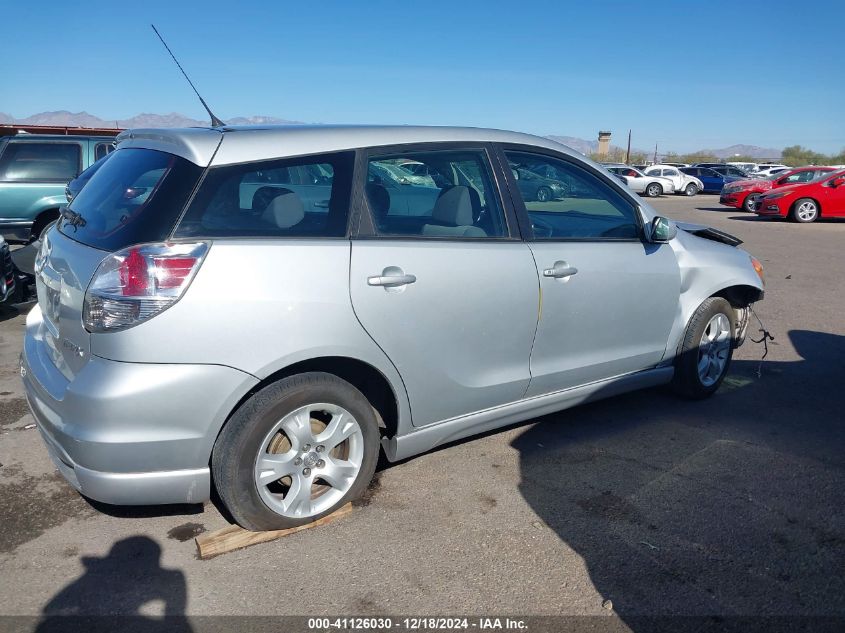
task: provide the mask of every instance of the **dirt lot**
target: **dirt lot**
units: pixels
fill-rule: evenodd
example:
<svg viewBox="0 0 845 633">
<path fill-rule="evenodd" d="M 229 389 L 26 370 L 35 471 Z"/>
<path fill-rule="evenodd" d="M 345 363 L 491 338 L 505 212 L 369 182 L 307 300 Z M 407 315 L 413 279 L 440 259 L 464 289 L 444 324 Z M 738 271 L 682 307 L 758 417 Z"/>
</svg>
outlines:
<svg viewBox="0 0 845 633">
<path fill-rule="evenodd" d="M 716 396 L 705 402 L 685 402 L 657 389 L 574 409 L 445 448 L 381 470 L 368 503 L 334 524 L 207 561 L 197 560 L 192 536 L 226 524 L 215 506 L 138 509 L 92 506 L 65 484 L 51 466 L 23 399 L 17 365 L 25 315 L 0 315 L 0 614 L 300 614 L 547 614 L 618 615 L 636 630 L 636 616 L 664 614 L 773 615 L 845 615 L 845 237 L 845 221 L 803 225 L 766 221 L 718 206 L 716 196 L 658 198 L 654 206 L 674 218 L 709 224 L 739 236 L 766 267 L 767 295 L 757 310 L 776 339 L 758 377 L 761 347 L 748 342 L 738 353 L 728 380 Z"/>
</svg>

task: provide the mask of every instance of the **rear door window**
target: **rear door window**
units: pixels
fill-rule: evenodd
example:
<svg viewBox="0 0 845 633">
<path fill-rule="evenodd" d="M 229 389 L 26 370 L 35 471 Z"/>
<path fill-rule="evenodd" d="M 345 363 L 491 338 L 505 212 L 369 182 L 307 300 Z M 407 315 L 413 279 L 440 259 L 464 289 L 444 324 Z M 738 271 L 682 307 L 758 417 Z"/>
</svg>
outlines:
<svg viewBox="0 0 845 633">
<path fill-rule="evenodd" d="M 72 239 L 99 249 L 114 251 L 136 243 L 161 241 L 169 237 L 182 209 L 200 177 L 202 168 L 184 159 L 167 153 L 145 149 L 129 148 L 117 150 L 100 167 L 69 205 L 60 222 L 60 231 Z"/>
<path fill-rule="evenodd" d="M 194 199 L 174 234 L 180 237 L 344 237 L 347 233 L 352 168 L 354 163 L 354 152 L 337 153 L 263 162 L 222 166 L 209 169 Z"/>
<path fill-rule="evenodd" d="M 10 142 L 0 158 L 0 181 L 13 182 L 67 182 L 79 174 L 81 162 L 81 146 L 77 143 L 47 142 Z"/>
<path fill-rule="evenodd" d="M 476 238 L 500 238 L 508 236 L 508 229 L 498 191 L 495 187 L 490 162 L 484 149 L 445 149 L 429 151 L 416 151 L 369 157 L 365 190 L 368 202 L 378 233 L 384 235 L 461 239 Z M 549 180 L 538 174 L 530 174 L 539 187 Z M 416 174 L 405 168 L 405 164 L 424 165 L 415 167 Z"/>
</svg>

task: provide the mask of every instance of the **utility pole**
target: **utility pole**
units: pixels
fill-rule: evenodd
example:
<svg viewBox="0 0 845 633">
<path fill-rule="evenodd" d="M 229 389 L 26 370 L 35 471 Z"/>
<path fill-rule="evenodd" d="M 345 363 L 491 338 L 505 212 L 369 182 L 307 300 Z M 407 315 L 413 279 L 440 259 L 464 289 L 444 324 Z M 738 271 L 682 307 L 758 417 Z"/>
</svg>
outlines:
<svg viewBox="0 0 845 633">
<path fill-rule="evenodd" d="M 657 164 L 657 157 L 658 145 L 656 141 L 655 146 L 653 161 L 653 164 Z"/>
<path fill-rule="evenodd" d="M 631 129 L 629 129 L 628 140 L 626 156 L 625 163 L 628 164 L 630 163 L 631 141 Z"/>
</svg>

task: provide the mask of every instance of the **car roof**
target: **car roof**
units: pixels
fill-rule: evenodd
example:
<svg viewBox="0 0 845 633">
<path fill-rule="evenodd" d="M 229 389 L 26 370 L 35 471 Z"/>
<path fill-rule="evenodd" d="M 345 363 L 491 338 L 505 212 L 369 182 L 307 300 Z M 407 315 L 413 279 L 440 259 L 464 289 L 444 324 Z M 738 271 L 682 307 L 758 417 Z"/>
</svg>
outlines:
<svg viewBox="0 0 845 633">
<path fill-rule="evenodd" d="M 75 134 L 71 135 L 23 133 L 14 135 L 0 136 L 0 140 L 7 140 L 15 142 L 48 141 L 75 141 L 96 140 L 101 140 L 107 142 L 115 141 L 115 136 L 91 135 Z"/>
<path fill-rule="evenodd" d="M 589 162 L 582 154 L 550 139 L 528 134 L 500 130 L 468 127 L 422 126 L 293 125 L 269 126 L 225 126 L 214 128 L 135 129 L 123 132 L 117 138 L 120 148 L 139 147 L 169 152 L 183 157 L 199 165 L 221 165 L 371 147 L 434 142 L 491 142 L 532 145 L 566 153 Z"/>
</svg>

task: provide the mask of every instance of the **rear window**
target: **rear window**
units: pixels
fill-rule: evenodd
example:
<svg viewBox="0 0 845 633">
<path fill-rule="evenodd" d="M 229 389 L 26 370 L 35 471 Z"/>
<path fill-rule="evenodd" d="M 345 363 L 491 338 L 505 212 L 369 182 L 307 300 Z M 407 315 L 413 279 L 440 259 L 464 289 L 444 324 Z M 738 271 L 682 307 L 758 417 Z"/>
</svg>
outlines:
<svg viewBox="0 0 845 633">
<path fill-rule="evenodd" d="M 74 240 L 99 249 L 113 251 L 138 243 L 162 241 L 169 236 L 190 194 L 202 174 L 202 168 L 184 159 L 167 153 L 145 149 L 129 148 L 116 150 L 75 197 L 67 209 L 72 212 L 64 214 L 60 223 L 60 231 Z"/>
<path fill-rule="evenodd" d="M 354 152 L 342 152 L 280 160 L 224 166 L 209 169 L 196 195 L 175 233 L 179 237 L 341 237 L 346 236 Z"/>
<path fill-rule="evenodd" d="M 80 167 L 81 149 L 79 143 L 63 143 L 13 142 L 8 144 L 0 157 L 0 181 L 13 182 L 52 182 L 65 183 L 74 178 L 79 173 Z"/>
</svg>

